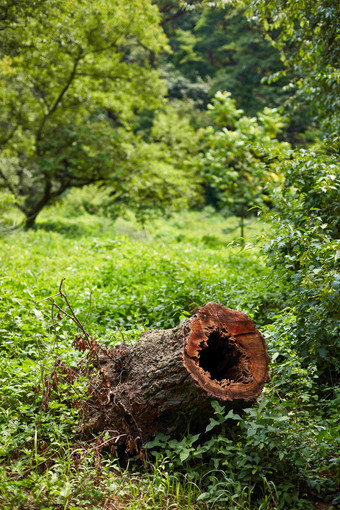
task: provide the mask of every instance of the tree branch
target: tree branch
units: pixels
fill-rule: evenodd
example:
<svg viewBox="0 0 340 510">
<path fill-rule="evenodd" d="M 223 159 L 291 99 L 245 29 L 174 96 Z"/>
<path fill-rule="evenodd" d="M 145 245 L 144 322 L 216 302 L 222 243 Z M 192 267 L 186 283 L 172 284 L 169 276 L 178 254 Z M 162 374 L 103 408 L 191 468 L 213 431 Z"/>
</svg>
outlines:
<svg viewBox="0 0 340 510">
<path fill-rule="evenodd" d="M 60 92 L 57 98 L 54 103 L 48 111 L 46 115 L 44 116 L 39 128 L 36 136 L 37 146 L 41 140 L 44 127 L 47 119 L 53 115 L 64 96 L 70 87 L 76 75 L 77 67 L 80 61 L 84 57 L 81 52 L 75 59 L 71 73 L 68 79 L 63 88 Z"/>
<path fill-rule="evenodd" d="M 163 26 L 176 19 L 186 14 L 186 11 L 182 9 L 181 9 L 169 17 L 161 21 L 160 25 L 163 27 Z"/>
</svg>

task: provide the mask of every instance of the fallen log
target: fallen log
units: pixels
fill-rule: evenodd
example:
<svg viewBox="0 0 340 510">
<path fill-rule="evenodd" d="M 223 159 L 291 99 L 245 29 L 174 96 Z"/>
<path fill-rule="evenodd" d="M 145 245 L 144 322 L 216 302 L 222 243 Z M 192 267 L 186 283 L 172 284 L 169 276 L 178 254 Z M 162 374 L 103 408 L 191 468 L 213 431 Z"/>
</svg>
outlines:
<svg viewBox="0 0 340 510">
<path fill-rule="evenodd" d="M 229 309 L 215 303 L 208 303 L 193 316 L 174 328 L 167 330 L 153 330 L 143 333 L 135 345 L 119 345 L 109 351 L 108 356 L 99 356 L 100 374 L 92 383 L 100 387 L 96 405 L 88 407 L 88 416 L 84 421 L 82 431 L 86 434 L 109 430 L 116 432 L 118 443 L 131 452 L 157 433 L 175 434 L 186 430 L 190 421 L 195 430 L 203 430 L 213 413 L 211 401 L 215 399 L 233 407 L 239 407 L 254 401 L 262 391 L 268 372 L 268 357 L 264 340 L 251 319 L 241 312 Z"/>
</svg>

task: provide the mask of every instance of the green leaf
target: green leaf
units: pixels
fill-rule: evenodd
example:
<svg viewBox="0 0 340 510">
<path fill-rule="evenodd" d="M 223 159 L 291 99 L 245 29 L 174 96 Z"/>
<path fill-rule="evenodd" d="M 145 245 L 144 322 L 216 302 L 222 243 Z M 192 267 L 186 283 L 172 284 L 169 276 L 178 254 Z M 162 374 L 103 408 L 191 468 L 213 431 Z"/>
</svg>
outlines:
<svg viewBox="0 0 340 510">
<path fill-rule="evenodd" d="M 188 458 L 190 454 L 190 450 L 185 450 L 180 452 L 180 458 L 181 462 L 183 462 L 188 459 Z"/>
<path fill-rule="evenodd" d="M 241 416 L 239 414 L 235 414 L 233 410 L 231 409 L 225 417 L 225 421 L 226 420 L 230 419 L 239 421 L 241 420 Z"/>
<path fill-rule="evenodd" d="M 220 422 L 219 422 L 214 419 L 210 418 L 210 422 L 207 426 L 205 430 L 207 432 L 208 432 L 214 428 L 216 426 L 220 425 Z"/>
</svg>

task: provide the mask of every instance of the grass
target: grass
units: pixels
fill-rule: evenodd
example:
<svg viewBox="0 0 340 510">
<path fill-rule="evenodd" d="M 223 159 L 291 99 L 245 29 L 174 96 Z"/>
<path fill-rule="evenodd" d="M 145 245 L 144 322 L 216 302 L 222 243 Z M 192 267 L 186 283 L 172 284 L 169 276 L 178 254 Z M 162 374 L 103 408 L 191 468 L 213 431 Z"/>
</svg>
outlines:
<svg viewBox="0 0 340 510">
<path fill-rule="evenodd" d="M 241 247 L 236 218 L 224 218 L 207 209 L 202 212 L 183 212 L 168 219 L 155 219 L 141 227 L 131 215 L 113 222 L 106 218 L 84 214 L 70 215 L 67 204 L 46 209 L 39 219 L 36 231 L 16 231 L 0 238 L 1 287 L 0 304 L 1 324 L 0 413 L 0 506 L 4 509 L 96 509 L 277 508 L 308 508 L 305 488 L 299 492 L 287 472 L 286 489 L 278 482 L 274 467 L 260 469 L 267 454 L 279 463 L 280 459 L 275 444 L 282 440 L 282 451 L 295 458 L 306 458 L 308 447 L 323 448 L 324 462 L 316 454 L 303 469 L 307 471 L 317 464 L 318 477 L 310 477 L 313 481 L 329 476 L 324 464 L 334 455 L 333 438 L 335 425 L 314 415 L 314 426 L 325 427 L 325 435 L 314 435 L 310 423 L 305 444 L 297 445 L 314 405 L 311 373 L 302 370 L 295 355 L 275 339 L 275 315 L 290 302 L 288 297 L 256 248 L 251 247 L 252 238 L 258 238 L 266 226 L 254 220 L 248 224 L 249 246 Z M 273 430 L 268 432 L 261 417 L 251 414 L 233 429 L 220 412 L 218 433 L 202 445 L 190 443 L 190 436 L 177 443 L 166 437 L 160 447 L 151 448 L 147 470 L 134 460 L 127 471 L 120 467 L 116 457 L 100 444 L 80 442 L 76 437 L 78 419 L 77 410 L 68 405 L 66 383 L 53 393 L 48 410 L 41 408 L 41 394 L 37 389 L 53 366 L 56 354 L 71 365 L 76 363 L 78 356 L 70 346 L 76 331 L 65 321 L 58 330 L 58 346 L 52 329 L 49 301 L 40 301 L 57 292 L 62 277 L 66 279 L 65 288 L 76 312 L 96 339 L 109 346 L 124 339 L 134 342 L 144 329 L 172 327 L 210 300 L 242 310 L 253 318 L 259 327 L 265 329 L 272 354 L 279 352 L 263 401 L 268 423 Z M 281 420 L 290 404 L 295 405 L 304 390 L 306 402 L 294 419 Z M 258 450 L 258 445 L 272 442 L 273 448 L 250 461 Z M 221 445 L 230 432 L 223 431 L 227 422 L 234 438 L 224 451 Z M 189 451 L 184 467 L 178 463 L 178 453 Z M 236 455 L 236 446 L 245 453 Z M 290 369 L 290 383 L 285 377 Z M 81 381 L 77 391 L 84 391 Z M 290 470 L 289 463 L 283 469 Z"/>
</svg>

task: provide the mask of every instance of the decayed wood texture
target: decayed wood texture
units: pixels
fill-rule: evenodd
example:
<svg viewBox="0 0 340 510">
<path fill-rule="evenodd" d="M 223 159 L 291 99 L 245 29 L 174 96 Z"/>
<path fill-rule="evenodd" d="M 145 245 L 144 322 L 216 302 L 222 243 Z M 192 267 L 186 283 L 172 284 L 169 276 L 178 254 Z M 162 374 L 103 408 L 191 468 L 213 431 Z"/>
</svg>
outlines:
<svg viewBox="0 0 340 510">
<path fill-rule="evenodd" d="M 140 445 L 158 432 L 173 433 L 185 431 L 190 421 L 196 431 L 204 428 L 213 412 L 210 401 L 217 399 L 231 406 L 238 406 L 255 400 L 261 392 L 267 376 L 268 362 L 265 341 L 250 318 L 243 313 L 223 307 L 215 303 L 208 303 L 192 317 L 173 329 L 167 330 L 153 330 L 143 333 L 136 345 L 126 346 L 118 346 L 111 350 L 109 356 L 100 356 L 102 379 L 97 379 L 101 385 L 100 404 L 90 411 L 88 419 L 84 421 L 83 432 L 98 432 L 106 429 L 115 431 L 119 437 L 119 443 L 125 445 L 131 452 L 139 442 Z"/>
</svg>

